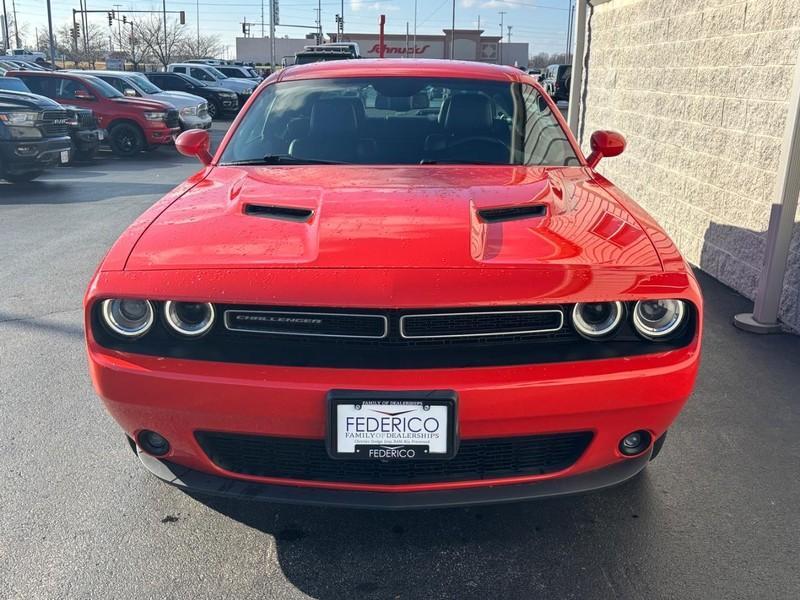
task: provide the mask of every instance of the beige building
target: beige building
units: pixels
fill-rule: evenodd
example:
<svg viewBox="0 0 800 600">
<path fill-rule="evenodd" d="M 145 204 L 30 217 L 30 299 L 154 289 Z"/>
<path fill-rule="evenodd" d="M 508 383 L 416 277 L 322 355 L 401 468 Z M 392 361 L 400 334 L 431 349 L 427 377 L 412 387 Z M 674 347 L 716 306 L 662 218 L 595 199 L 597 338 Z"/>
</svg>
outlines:
<svg viewBox="0 0 800 600">
<path fill-rule="evenodd" d="M 585 102 L 578 129 L 583 147 L 587 148 L 591 131 L 610 128 L 624 133 L 629 145 L 623 156 L 602 161 L 599 169 L 661 222 L 691 262 L 748 297 L 754 298 L 765 255 L 765 243 L 771 206 L 776 200 L 776 181 L 794 71 L 800 47 L 800 0 L 594 0 L 588 10 L 584 83 Z M 796 224 L 779 308 L 781 321 L 800 332 L 800 228 Z"/>
</svg>

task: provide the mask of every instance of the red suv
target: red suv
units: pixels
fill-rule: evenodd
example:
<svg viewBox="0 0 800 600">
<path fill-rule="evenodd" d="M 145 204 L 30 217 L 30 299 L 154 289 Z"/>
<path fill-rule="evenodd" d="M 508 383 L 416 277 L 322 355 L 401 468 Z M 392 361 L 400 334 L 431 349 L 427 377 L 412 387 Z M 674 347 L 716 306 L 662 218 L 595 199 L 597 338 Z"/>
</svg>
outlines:
<svg viewBox="0 0 800 600">
<path fill-rule="evenodd" d="M 21 78 L 33 93 L 51 98 L 59 102 L 93 110 L 100 127 L 107 129 L 109 136 L 109 143 L 114 153 L 120 156 L 132 156 L 144 150 L 155 149 L 160 145 L 173 143 L 173 136 L 180 132 L 178 111 L 169 103 L 146 99 L 125 97 L 117 90 L 97 77 L 58 72 L 13 71 L 7 75 Z"/>
</svg>

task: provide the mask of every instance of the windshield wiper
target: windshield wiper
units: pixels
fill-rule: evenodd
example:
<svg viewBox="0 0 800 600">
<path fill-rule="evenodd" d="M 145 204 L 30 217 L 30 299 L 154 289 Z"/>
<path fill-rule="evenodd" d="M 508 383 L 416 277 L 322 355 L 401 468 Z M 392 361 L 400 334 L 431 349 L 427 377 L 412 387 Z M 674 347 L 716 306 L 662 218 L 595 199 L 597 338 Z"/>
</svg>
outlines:
<svg viewBox="0 0 800 600">
<path fill-rule="evenodd" d="M 450 164 L 473 165 L 482 165 L 505 166 L 514 166 L 509 163 L 501 163 L 489 161 L 484 161 L 461 159 L 421 159 L 418 164 L 423 165 Z"/>
<path fill-rule="evenodd" d="M 259 158 L 234 161 L 222 163 L 226 166 L 268 165 L 291 165 L 314 164 L 348 164 L 343 162 L 297 157 L 286 154 L 272 154 Z"/>
</svg>

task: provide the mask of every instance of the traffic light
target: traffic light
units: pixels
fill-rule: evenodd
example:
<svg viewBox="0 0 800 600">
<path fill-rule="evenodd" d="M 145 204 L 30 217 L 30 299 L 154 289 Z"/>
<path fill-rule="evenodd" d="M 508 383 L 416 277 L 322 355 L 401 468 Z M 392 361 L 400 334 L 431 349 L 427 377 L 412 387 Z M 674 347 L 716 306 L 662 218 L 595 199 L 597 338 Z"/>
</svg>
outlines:
<svg viewBox="0 0 800 600">
<path fill-rule="evenodd" d="M 127 24 L 127 16 L 125 15 L 123 15 L 122 20 L 123 24 Z"/>
<path fill-rule="evenodd" d="M 179 17 L 179 21 L 180 25 L 184 25 L 186 21 L 185 16 L 185 11 L 180 11 Z"/>
<path fill-rule="evenodd" d="M 109 27 L 113 26 L 114 12 L 112 11 L 107 12 L 108 18 Z"/>
<path fill-rule="evenodd" d="M 80 36 L 80 25 L 79 23 L 75 23 L 74 28 L 74 35 L 77 40 Z"/>
<path fill-rule="evenodd" d="M 242 23 L 242 33 L 246 38 L 247 34 L 247 25 L 246 23 Z"/>
<path fill-rule="evenodd" d="M 78 26 L 76 23 L 75 27 L 71 28 L 70 31 L 70 36 L 71 36 L 73 40 L 77 41 L 77 40 L 79 36 Z"/>
</svg>

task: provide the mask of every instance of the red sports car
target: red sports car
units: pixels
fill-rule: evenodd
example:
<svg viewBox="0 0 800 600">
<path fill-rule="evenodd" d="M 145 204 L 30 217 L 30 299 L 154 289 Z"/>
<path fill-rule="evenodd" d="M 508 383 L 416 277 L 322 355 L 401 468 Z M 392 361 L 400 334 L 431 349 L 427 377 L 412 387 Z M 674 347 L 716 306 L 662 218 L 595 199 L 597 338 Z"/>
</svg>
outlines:
<svg viewBox="0 0 800 600">
<path fill-rule="evenodd" d="M 207 131 L 187 131 L 177 141 L 179 151 L 200 158 L 204 168 L 146 211 L 116 242 L 94 276 L 85 299 L 86 334 L 92 382 L 146 468 L 165 481 L 185 489 L 276 501 L 368 507 L 409 508 L 505 501 L 578 492 L 616 484 L 634 476 L 659 452 L 667 431 L 693 389 L 701 352 L 702 299 L 696 279 L 670 239 L 646 212 L 593 169 L 600 159 L 622 153 L 625 139 L 610 130 L 592 134 L 592 153 L 585 158 L 555 106 L 534 79 L 517 69 L 473 63 L 403 59 L 337 61 L 288 68 L 263 82 L 212 157 Z"/>
</svg>

